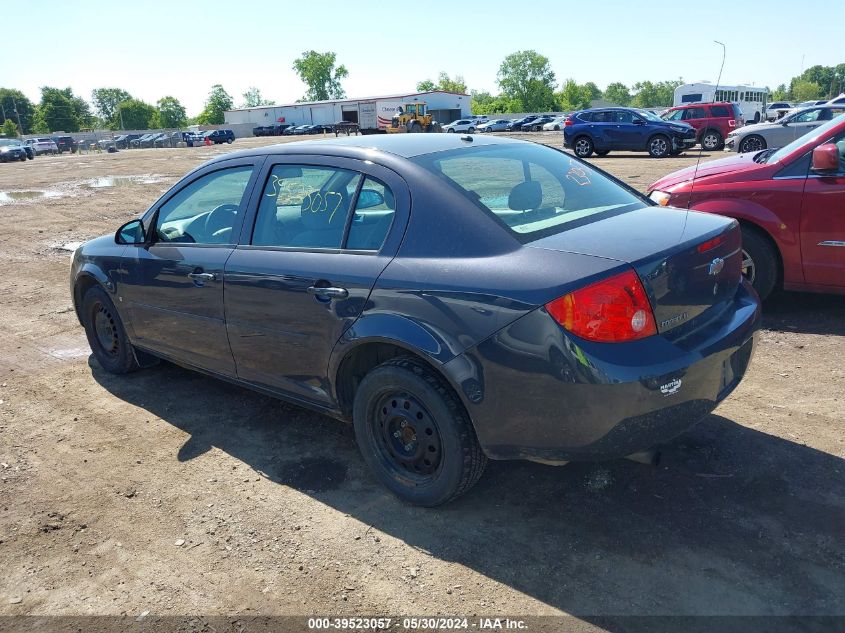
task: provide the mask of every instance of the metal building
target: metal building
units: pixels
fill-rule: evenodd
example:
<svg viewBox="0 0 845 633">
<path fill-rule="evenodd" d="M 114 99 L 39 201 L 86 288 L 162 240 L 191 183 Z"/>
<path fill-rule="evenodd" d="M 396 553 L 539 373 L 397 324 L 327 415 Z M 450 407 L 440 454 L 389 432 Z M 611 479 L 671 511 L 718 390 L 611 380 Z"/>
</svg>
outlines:
<svg viewBox="0 0 845 633">
<path fill-rule="evenodd" d="M 358 123 L 362 130 L 382 129 L 388 125 L 397 108 L 404 103 L 425 102 L 429 110 L 437 121 L 444 124 L 468 116 L 470 112 L 470 96 L 466 94 L 454 93 L 442 91 L 429 91 L 364 98 L 296 103 L 229 110 L 225 112 L 225 123 L 230 125 L 243 124 L 251 124 L 255 126 L 268 126 L 274 123 L 285 123 L 294 125 L 315 124 L 332 124 L 342 121 Z"/>
</svg>

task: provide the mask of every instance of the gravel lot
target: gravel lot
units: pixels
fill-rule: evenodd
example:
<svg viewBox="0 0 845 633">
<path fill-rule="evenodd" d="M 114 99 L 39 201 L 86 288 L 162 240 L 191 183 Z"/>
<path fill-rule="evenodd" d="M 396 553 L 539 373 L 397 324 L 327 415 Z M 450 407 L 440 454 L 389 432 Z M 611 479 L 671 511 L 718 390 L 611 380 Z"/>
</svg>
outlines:
<svg viewBox="0 0 845 633">
<path fill-rule="evenodd" d="M 68 244 L 107 233 L 140 212 L 190 168 L 218 154 L 282 139 L 241 139 L 231 146 L 123 151 L 117 154 L 65 155 L 0 166 L 0 279 L 0 614 L 214 614 L 573 615 L 572 628 L 604 631 L 603 615 L 845 615 L 845 298 L 783 293 L 765 305 L 765 330 L 745 382 L 711 416 L 664 448 L 662 464 L 657 469 L 625 461 L 550 467 L 527 463 L 492 462 L 478 486 L 457 502 L 432 511 L 399 504 L 367 475 L 349 431 L 333 420 L 167 364 L 122 378 L 105 374 L 91 357 L 68 296 Z M 696 154 L 662 160 L 621 152 L 593 162 L 641 190 L 664 174 L 695 162 Z M 557 146 L 559 133 L 513 134 Z"/>
</svg>

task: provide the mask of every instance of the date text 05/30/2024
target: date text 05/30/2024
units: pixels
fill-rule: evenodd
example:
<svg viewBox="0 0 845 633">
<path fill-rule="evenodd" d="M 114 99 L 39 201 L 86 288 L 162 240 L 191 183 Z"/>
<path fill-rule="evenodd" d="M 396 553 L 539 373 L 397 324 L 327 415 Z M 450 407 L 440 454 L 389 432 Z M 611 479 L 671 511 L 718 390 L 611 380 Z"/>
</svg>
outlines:
<svg viewBox="0 0 845 633">
<path fill-rule="evenodd" d="M 406 617 L 401 619 L 384 617 L 313 617 L 308 619 L 307 624 L 309 630 L 372 630 L 383 631 L 400 625 L 403 630 L 467 630 L 471 629 L 482 630 L 527 630 L 527 624 L 524 620 L 494 617 L 482 617 L 471 620 L 464 617 Z"/>
</svg>

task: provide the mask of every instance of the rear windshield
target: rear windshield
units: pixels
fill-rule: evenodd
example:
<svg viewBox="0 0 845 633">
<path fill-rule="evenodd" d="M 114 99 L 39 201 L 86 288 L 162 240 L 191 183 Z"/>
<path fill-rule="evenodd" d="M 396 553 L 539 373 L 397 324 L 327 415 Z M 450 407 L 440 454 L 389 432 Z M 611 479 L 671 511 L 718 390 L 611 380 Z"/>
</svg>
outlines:
<svg viewBox="0 0 845 633">
<path fill-rule="evenodd" d="M 482 210 L 491 214 L 512 234 L 524 243 L 576 226 L 650 205 L 637 193 L 568 154 L 537 144 L 527 144 L 499 145 L 461 149 L 418 156 L 411 160 L 427 169 L 461 193 Z"/>
</svg>

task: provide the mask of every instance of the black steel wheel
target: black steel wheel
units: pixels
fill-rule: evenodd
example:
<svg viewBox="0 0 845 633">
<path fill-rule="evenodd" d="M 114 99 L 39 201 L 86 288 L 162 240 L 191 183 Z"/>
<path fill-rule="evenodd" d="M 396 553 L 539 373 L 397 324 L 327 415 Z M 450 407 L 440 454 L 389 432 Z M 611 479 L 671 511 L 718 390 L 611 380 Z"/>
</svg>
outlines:
<svg viewBox="0 0 845 633">
<path fill-rule="evenodd" d="M 432 370 L 421 362 L 410 358 L 396 358 L 383 363 L 368 373 L 361 382 L 356 392 L 353 411 L 353 421 L 357 443 L 364 459 L 377 479 L 403 501 L 422 506 L 435 506 L 448 502 L 470 489 L 482 474 L 486 461 L 470 421 L 460 401 L 447 384 Z"/>
<path fill-rule="evenodd" d="M 132 347 L 116 309 L 108 294 L 99 285 L 89 289 L 84 295 L 82 309 L 82 318 L 89 344 L 96 359 L 105 370 L 117 374 L 124 374 L 135 370 L 139 367 Z"/>
</svg>

